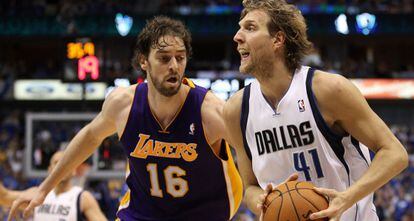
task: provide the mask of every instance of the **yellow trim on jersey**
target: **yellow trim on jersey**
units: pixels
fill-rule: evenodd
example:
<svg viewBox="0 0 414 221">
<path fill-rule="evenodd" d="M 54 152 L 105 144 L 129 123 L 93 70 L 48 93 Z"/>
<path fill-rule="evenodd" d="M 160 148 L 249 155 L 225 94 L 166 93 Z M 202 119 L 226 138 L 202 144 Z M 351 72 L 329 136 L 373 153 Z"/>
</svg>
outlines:
<svg viewBox="0 0 414 221">
<path fill-rule="evenodd" d="M 129 160 L 127 160 L 126 167 L 126 174 L 125 179 L 127 179 L 130 173 Z"/>
<path fill-rule="evenodd" d="M 190 89 L 186 95 L 186 99 L 185 97 L 184 101 L 179 108 L 172 119 L 165 128 L 162 125 L 156 116 L 151 109 L 151 107 L 149 107 L 150 111 L 150 112 L 157 123 L 161 129 L 157 132 L 165 133 L 169 134 L 170 132 L 168 130 L 171 125 L 175 120 L 179 114 L 180 114 L 183 107 L 187 100 L 191 89 Z M 147 101 L 149 101 L 149 98 L 148 99 L 149 94 L 147 94 Z M 190 88 L 194 88 L 192 87 L 190 86 Z M 183 81 L 185 80 L 184 78 Z M 149 106 L 149 102 L 148 103 Z M 193 85 L 194 87 L 194 84 Z"/>
<path fill-rule="evenodd" d="M 117 214 L 118 217 L 118 213 L 122 210 L 129 207 L 130 199 L 130 190 L 128 190 L 122 198 L 116 214 Z"/>
<path fill-rule="evenodd" d="M 228 145 L 226 141 L 226 151 L 228 156 L 228 160 L 226 161 L 222 161 L 227 188 L 229 198 L 230 208 L 230 215 L 229 219 L 231 219 L 236 213 L 240 205 L 241 204 L 243 191 L 242 180 L 238 172 L 234 162 L 233 159 L 229 145 Z"/>
<path fill-rule="evenodd" d="M 119 204 L 118 210 L 117 212 L 121 211 L 123 209 L 127 208 L 129 206 L 130 198 L 130 191 L 129 187 L 127 191 L 124 195 L 120 201 L 120 206 Z M 126 176 L 125 180 L 127 179 L 130 174 L 130 167 L 129 160 L 127 161 L 126 170 Z"/>
<path fill-rule="evenodd" d="M 195 85 L 193 81 L 192 81 L 188 78 L 184 77 L 182 81 L 183 83 L 187 85 L 191 88 L 195 88 Z"/>
</svg>

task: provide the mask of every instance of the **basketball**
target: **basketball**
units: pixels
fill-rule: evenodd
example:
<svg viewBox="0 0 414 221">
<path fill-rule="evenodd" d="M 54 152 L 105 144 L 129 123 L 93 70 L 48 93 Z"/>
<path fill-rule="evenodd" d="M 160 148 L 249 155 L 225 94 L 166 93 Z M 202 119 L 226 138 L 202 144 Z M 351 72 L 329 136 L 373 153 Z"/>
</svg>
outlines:
<svg viewBox="0 0 414 221">
<path fill-rule="evenodd" d="M 286 183 L 281 184 L 267 196 L 265 203 L 265 208 L 263 219 L 265 221 L 303 221 L 310 220 L 309 217 L 312 213 L 328 208 L 328 202 L 326 198 L 313 190 L 314 185 L 309 182 L 290 181 Z M 329 219 L 319 219 L 317 221 L 324 221 Z"/>
</svg>

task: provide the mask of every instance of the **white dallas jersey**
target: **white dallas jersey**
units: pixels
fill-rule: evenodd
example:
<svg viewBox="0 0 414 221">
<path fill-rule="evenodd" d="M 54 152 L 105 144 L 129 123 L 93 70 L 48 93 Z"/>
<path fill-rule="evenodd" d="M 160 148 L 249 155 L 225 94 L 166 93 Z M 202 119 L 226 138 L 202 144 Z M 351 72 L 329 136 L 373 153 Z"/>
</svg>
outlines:
<svg viewBox="0 0 414 221">
<path fill-rule="evenodd" d="M 299 180 L 307 180 L 320 187 L 335 189 L 342 192 L 360 178 L 370 165 L 369 149 L 350 136 L 341 137 L 333 133 L 323 119 L 312 91 L 312 80 L 314 69 L 304 66 L 295 71 L 290 87 L 276 108 L 272 108 L 261 92 L 259 83 L 255 81 L 245 88 L 242 105 L 241 124 L 246 152 L 252 161 L 252 168 L 260 186 L 264 189 L 268 182 L 276 185 L 282 182 L 295 172 L 299 173 Z M 345 212 L 342 217 L 341 221 L 374 221 L 378 220 L 373 202 L 373 194 L 370 194 Z"/>
<path fill-rule="evenodd" d="M 82 188 L 73 186 L 69 191 L 56 195 L 54 190 L 47 195 L 43 204 L 35 208 L 34 217 L 33 221 L 78 221 L 82 220 L 81 218 L 80 203 L 80 195 L 82 191 Z"/>
</svg>

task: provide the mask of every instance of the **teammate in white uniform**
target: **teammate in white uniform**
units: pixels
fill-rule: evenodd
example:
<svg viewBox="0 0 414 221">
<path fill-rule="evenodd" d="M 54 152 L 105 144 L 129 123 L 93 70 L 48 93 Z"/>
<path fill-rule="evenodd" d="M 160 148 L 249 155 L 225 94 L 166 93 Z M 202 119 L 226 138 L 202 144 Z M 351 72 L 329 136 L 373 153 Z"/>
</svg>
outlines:
<svg viewBox="0 0 414 221">
<path fill-rule="evenodd" d="M 43 204 L 38 207 L 36 207 L 33 216 L 33 221 L 44 221 L 48 220 L 65 221 L 76 221 L 87 220 L 100 221 L 107 220 L 106 218 L 100 209 L 98 204 L 90 192 L 86 191 L 79 187 L 73 186 L 71 182 L 72 178 L 72 174 L 69 174 L 58 184 L 56 188 L 47 195 Z M 0 193 L 5 194 L 7 196 L 7 201 L 3 201 L 3 206 L 11 206 L 12 201 L 30 192 L 34 192 L 33 188 L 26 191 L 13 191 L 5 189 L 2 185 Z M 63 151 L 58 151 L 52 156 L 48 170 L 51 172 L 63 155 Z"/>
<path fill-rule="evenodd" d="M 81 197 L 81 193 L 83 192 L 82 188 L 76 186 L 72 186 L 66 191 L 58 194 L 55 190 L 51 191 L 46 197 L 44 203 L 40 206 L 35 208 L 34 217 L 34 221 L 48 220 L 71 221 L 75 221 L 82 220 L 82 216 L 80 206 L 80 202 L 79 197 Z"/>
<path fill-rule="evenodd" d="M 228 131 L 231 131 L 229 142 L 236 148 L 239 167 L 245 186 L 245 195 L 248 207 L 259 215 L 263 208 L 263 201 L 272 187 L 286 180 L 295 180 L 299 175 L 299 180 L 308 180 L 319 186 L 316 190 L 330 198 L 329 208 L 311 215 L 310 220 L 328 216 L 331 221 L 345 220 L 372 221 L 378 220 L 372 200 L 372 193 L 404 169 L 408 163 L 408 157 L 405 149 L 383 122 L 370 108 L 358 89 L 342 76 L 311 69 L 300 65 L 300 60 L 311 47 L 311 43 L 307 40 L 305 20 L 296 7 L 281 0 L 265 0 L 261 1 L 243 0 L 244 9 L 239 23 L 240 28 L 233 39 L 239 44 L 237 48 L 241 56 L 240 72 L 252 74 L 257 80 L 231 97 L 224 107 L 224 115 Z M 376 153 L 371 163 L 368 150 L 363 144 Z"/>
</svg>

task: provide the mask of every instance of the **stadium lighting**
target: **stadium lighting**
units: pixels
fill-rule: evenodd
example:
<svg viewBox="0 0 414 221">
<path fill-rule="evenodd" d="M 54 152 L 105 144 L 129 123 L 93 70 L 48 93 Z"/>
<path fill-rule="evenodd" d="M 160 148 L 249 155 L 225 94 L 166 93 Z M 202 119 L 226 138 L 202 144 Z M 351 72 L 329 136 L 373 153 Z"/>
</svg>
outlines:
<svg viewBox="0 0 414 221">
<path fill-rule="evenodd" d="M 116 29 L 117 27 L 118 33 L 122 36 L 127 36 L 130 31 L 132 27 L 133 21 L 132 17 L 128 16 L 129 15 L 124 15 L 120 13 L 117 13 L 115 19 Z"/>
<path fill-rule="evenodd" d="M 363 13 L 356 16 L 356 23 L 357 27 L 356 27 L 358 32 L 363 34 L 366 35 L 370 34 L 373 31 L 377 24 L 376 17 L 375 15 L 367 13 Z"/>
<path fill-rule="evenodd" d="M 335 23 L 335 27 L 337 32 L 345 35 L 349 34 L 349 30 L 347 21 L 347 17 L 346 15 L 342 13 L 336 18 Z"/>
</svg>

